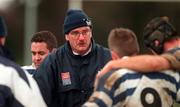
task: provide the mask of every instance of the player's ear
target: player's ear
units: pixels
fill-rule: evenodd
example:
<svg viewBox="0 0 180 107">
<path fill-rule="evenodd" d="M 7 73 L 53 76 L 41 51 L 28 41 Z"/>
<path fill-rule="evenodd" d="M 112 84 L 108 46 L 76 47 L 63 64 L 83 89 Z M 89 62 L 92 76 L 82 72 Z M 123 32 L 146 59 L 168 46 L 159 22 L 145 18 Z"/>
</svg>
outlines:
<svg viewBox="0 0 180 107">
<path fill-rule="evenodd" d="M 120 59 L 119 58 L 119 57 L 117 53 L 113 51 L 111 51 L 112 60 Z"/>
</svg>

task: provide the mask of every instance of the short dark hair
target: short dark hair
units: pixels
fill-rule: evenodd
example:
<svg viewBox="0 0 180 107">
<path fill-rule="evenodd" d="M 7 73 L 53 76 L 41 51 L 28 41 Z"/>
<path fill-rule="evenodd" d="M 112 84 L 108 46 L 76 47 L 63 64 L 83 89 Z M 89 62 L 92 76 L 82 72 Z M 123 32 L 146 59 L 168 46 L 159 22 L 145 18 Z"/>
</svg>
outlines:
<svg viewBox="0 0 180 107">
<path fill-rule="evenodd" d="M 34 36 L 31 38 L 31 43 L 34 42 L 45 42 L 47 44 L 47 48 L 51 51 L 55 48 L 57 48 L 57 40 L 55 36 L 52 32 L 48 31 L 42 31 L 38 32 L 32 35 Z"/>
<path fill-rule="evenodd" d="M 131 56 L 139 53 L 140 49 L 139 51 L 139 46 L 136 35 L 135 34 L 132 30 L 125 28 L 115 28 L 111 30 L 109 34 L 108 41 L 108 46 L 110 50 L 114 51 L 120 56 Z"/>
</svg>

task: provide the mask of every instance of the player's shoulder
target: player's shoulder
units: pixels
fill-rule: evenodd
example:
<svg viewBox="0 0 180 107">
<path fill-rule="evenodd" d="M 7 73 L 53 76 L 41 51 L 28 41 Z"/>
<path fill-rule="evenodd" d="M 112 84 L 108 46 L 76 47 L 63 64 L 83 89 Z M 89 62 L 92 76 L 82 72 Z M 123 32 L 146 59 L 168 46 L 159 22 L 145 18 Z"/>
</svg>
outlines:
<svg viewBox="0 0 180 107">
<path fill-rule="evenodd" d="M 166 53 L 176 54 L 174 53 L 180 53 L 180 47 L 176 47 L 171 49 Z"/>
<path fill-rule="evenodd" d="M 180 47 L 175 47 L 177 48 L 174 48 L 163 54 L 162 55 L 163 57 L 167 59 L 170 63 L 173 69 L 180 70 Z"/>
<path fill-rule="evenodd" d="M 99 79 L 99 83 L 100 85 L 105 84 L 107 87 L 112 88 L 115 83 L 119 84 L 125 81 L 125 80 L 134 79 L 141 77 L 143 74 L 139 73 L 129 69 L 123 68 L 119 68 L 121 69 L 113 69 L 108 72 Z"/>
</svg>

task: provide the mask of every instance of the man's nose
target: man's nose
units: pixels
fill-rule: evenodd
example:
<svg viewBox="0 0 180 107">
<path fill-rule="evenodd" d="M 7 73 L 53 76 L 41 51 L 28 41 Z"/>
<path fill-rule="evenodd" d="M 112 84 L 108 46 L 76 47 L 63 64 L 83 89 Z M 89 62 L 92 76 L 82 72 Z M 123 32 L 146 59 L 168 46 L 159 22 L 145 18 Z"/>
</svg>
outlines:
<svg viewBox="0 0 180 107">
<path fill-rule="evenodd" d="M 85 36 L 81 33 L 80 32 L 79 37 L 80 40 L 85 38 Z"/>
<path fill-rule="evenodd" d="M 40 60 L 41 59 L 40 55 L 37 54 L 35 57 L 36 60 Z"/>
</svg>

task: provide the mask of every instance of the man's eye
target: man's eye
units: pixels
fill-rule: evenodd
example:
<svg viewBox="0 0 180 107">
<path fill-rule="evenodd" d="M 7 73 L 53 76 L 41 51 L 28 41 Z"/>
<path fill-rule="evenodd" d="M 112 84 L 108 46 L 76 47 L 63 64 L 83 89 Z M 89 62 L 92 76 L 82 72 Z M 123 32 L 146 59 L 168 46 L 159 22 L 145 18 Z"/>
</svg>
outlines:
<svg viewBox="0 0 180 107">
<path fill-rule="evenodd" d="M 39 55 L 44 55 L 46 53 L 44 52 L 40 52 Z"/>
<path fill-rule="evenodd" d="M 32 51 L 32 55 L 35 55 L 37 53 L 33 52 Z"/>
<path fill-rule="evenodd" d="M 71 35 L 78 35 L 80 33 L 78 32 L 71 32 Z"/>
<path fill-rule="evenodd" d="M 85 30 L 81 32 L 83 33 L 81 34 L 85 35 L 89 32 L 86 30 Z"/>
</svg>

